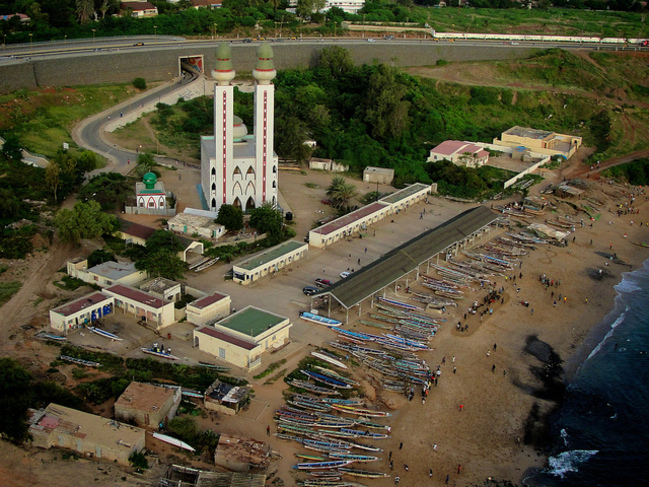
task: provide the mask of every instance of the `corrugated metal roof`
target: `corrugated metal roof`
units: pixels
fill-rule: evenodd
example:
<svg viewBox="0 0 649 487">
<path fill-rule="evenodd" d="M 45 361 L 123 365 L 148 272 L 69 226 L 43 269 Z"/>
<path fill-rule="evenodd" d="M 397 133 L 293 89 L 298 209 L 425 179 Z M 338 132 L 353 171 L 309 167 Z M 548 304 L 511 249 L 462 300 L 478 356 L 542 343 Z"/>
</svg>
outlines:
<svg viewBox="0 0 649 487">
<path fill-rule="evenodd" d="M 418 236 L 391 251 L 383 257 L 343 280 L 339 281 L 320 295 L 330 294 L 345 307 L 349 308 L 384 288 L 429 259 L 461 240 L 498 219 L 500 216 L 483 205 L 466 211 L 447 221 L 437 227 Z"/>
</svg>

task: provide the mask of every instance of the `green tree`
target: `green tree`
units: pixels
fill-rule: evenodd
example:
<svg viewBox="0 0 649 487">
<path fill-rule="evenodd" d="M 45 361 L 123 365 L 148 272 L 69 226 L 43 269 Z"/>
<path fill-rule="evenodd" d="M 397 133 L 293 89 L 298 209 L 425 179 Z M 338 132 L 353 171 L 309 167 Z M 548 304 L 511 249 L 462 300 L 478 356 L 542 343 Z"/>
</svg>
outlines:
<svg viewBox="0 0 649 487">
<path fill-rule="evenodd" d="M 312 14 L 318 12 L 325 7 L 325 0 L 298 0 L 296 10 L 297 15 L 303 19 L 310 18 Z"/>
<path fill-rule="evenodd" d="M 169 231 L 163 230 L 156 230 L 147 240 L 145 244 L 146 250 L 146 255 L 135 263 L 136 268 L 140 270 L 144 270 L 151 276 L 159 276 L 174 280 L 182 278 L 186 267 L 185 263 L 176 255 L 185 248 L 175 234 Z"/>
<path fill-rule="evenodd" d="M 371 127 L 371 134 L 377 138 L 397 138 L 407 129 L 409 122 L 408 111 L 411 104 L 403 99 L 407 91 L 407 87 L 398 81 L 396 75 L 396 69 L 380 64 L 377 70 L 370 78 L 365 103 L 365 115 L 364 119 Z"/>
<path fill-rule="evenodd" d="M 52 192 L 55 204 L 58 200 L 58 191 L 60 180 L 60 174 L 61 170 L 59 165 L 55 163 L 49 163 L 45 170 L 45 180 L 47 185 Z"/>
<path fill-rule="evenodd" d="M 92 252 L 87 258 L 88 262 L 88 267 L 91 268 L 98 265 L 108 261 L 116 261 L 115 254 L 106 250 L 102 249 L 97 249 Z"/>
<path fill-rule="evenodd" d="M 227 231 L 232 232 L 240 230 L 243 228 L 243 213 L 241 208 L 226 204 L 219 207 L 218 215 L 215 221 L 225 227 Z"/>
<path fill-rule="evenodd" d="M 152 171 L 156 164 L 154 156 L 152 153 L 147 152 L 145 153 L 140 153 L 137 160 L 136 173 L 141 177 L 148 172 Z"/>
<path fill-rule="evenodd" d="M 180 240 L 173 232 L 165 230 L 156 230 L 146 241 L 145 245 L 148 252 L 168 251 L 174 253 L 182 251 L 184 247 Z"/>
<path fill-rule="evenodd" d="M 107 211 L 112 211 L 116 209 L 121 209 L 123 205 L 131 194 L 133 190 L 132 186 L 122 174 L 112 173 L 102 173 L 93 177 L 79 192 L 79 200 L 93 200 L 100 203 L 102 210 Z"/>
<path fill-rule="evenodd" d="M 57 227 L 61 240 L 65 242 L 77 243 L 82 239 L 94 239 L 117 228 L 117 221 L 114 215 L 105 214 L 101 210 L 101 206 L 96 201 L 88 201 L 87 203 L 81 202 L 77 202 L 72 210 L 63 209 L 58 212 L 55 218 L 55 226 Z"/>
<path fill-rule="evenodd" d="M 5 141 L 0 150 L 1 154 L 5 157 L 10 161 L 15 162 L 21 162 L 22 158 L 22 153 L 19 139 L 15 134 L 10 134 L 6 136 Z"/>
<path fill-rule="evenodd" d="M 276 118 L 275 143 L 277 153 L 281 155 L 281 157 L 289 160 L 293 160 L 301 164 L 305 162 L 309 159 L 312 152 L 311 148 L 304 143 L 308 137 L 307 128 L 305 123 L 295 116 L 289 116 L 285 117 L 281 116 Z"/>
<path fill-rule="evenodd" d="M 326 191 L 326 194 L 331 201 L 333 206 L 338 209 L 342 209 L 348 207 L 350 202 L 357 194 L 357 190 L 355 185 L 346 182 L 342 176 L 335 176 Z"/>
<path fill-rule="evenodd" d="M 80 23 L 84 24 L 90 21 L 93 17 L 95 11 L 94 8 L 94 0 L 75 0 L 76 8 L 76 12 Z"/>
<path fill-rule="evenodd" d="M 16 361 L 10 358 L 0 358 L 0 431 L 12 441 L 16 443 L 20 443 L 26 438 L 28 429 L 25 419 L 27 410 L 30 406 L 31 400 L 30 393 L 30 386 L 32 378 L 31 374 L 27 371 Z"/>
<path fill-rule="evenodd" d="M 283 223 L 282 213 L 277 209 L 268 203 L 266 203 L 260 207 L 256 208 L 250 212 L 250 225 L 261 233 L 267 233 L 274 237 L 281 234 Z"/>
</svg>

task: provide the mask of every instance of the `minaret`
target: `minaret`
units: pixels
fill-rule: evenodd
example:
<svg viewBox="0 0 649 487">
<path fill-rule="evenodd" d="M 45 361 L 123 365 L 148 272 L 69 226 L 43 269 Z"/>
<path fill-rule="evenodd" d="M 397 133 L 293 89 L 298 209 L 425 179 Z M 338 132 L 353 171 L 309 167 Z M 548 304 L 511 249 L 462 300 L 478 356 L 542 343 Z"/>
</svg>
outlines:
<svg viewBox="0 0 649 487">
<path fill-rule="evenodd" d="M 226 203 L 228 174 L 233 169 L 228 167 L 228 162 L 233 161 L 233 87 L 230 83 L 235 76 L 231 59 L 231 47 L 223 42 L 217 49 L 216 54 L 217 59 L 216 66 L 212 73 L 212 77 L 217 81 L 214 92 L 214 107 L 215 161 L 210 165 L 209 188 L 203 188 L 209 206 L 212 211 L 216 211 L 221 205 Z"/>
<path fill-rule="evenodd" d="M 273 62 L 273 50 L 269 44 L 263 42 L 257 50 L 257 61 L 252 74 L 257 82 L 255 87 L 254 112 L 255 117 L 254 124 L 257 193 L 256 204 L 260 205 L 267 202 L 273 205 L 277 204 L 277 159 L 274 153 L 274 86 L 271 81 L 275 78 L 276 72 Z"/>
</svg>

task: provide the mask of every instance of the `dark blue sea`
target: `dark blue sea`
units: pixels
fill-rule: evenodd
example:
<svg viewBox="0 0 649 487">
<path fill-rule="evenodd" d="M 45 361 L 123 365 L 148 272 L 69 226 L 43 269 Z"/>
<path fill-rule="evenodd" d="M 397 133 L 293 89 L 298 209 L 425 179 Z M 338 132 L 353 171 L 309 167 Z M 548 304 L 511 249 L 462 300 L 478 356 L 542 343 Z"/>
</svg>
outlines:
<svg viewBox="0 0 649 487">
<path fill-rule="evenodd" d="M 618 294 L 615 308 L 593 332 L 588 349 L 582 352 L 581 363 L 574 367 L 568 379 L 568 392 L 566 400 L 552 421 L 553 446 L 548 468 L 527 479 L 531 485 L 554 487 L 598 486 L 612 487 L 649 486 L 649 260 L 643 268 L 623 275 L 623 280 L 615 288 Z"/>
</svg>

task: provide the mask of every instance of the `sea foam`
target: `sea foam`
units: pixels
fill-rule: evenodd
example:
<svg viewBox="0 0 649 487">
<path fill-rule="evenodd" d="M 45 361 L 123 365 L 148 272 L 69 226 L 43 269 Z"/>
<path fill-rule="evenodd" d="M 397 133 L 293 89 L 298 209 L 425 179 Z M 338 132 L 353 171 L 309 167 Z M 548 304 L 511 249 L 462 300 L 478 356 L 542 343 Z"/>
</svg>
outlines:
<svg viewBox="0 0 649 487">
<path fill-rule="evenodd" d="M 624 321 L 626 314 L 629 309 L 628 305 L 623 313 L 622 312 L 618 318 L 611 324 L 611 328 L 605 336 L 595 348 L 591 352 L 588 356 L 586 360 L 591 358 L 598 353 L 603 345 L 613 334 L 615 329 L 618 325 Z"/>
<path fill-rule="evenodd" d="M 578 465 L 584 463 L 598 452 L 598 450 L 573 450 L 560 453 L 560 455 L 549 457 L 548 462 L 550 469 L 549 473 L 562 478 L 569 472 L 578 472 Z"/>
</svg>

